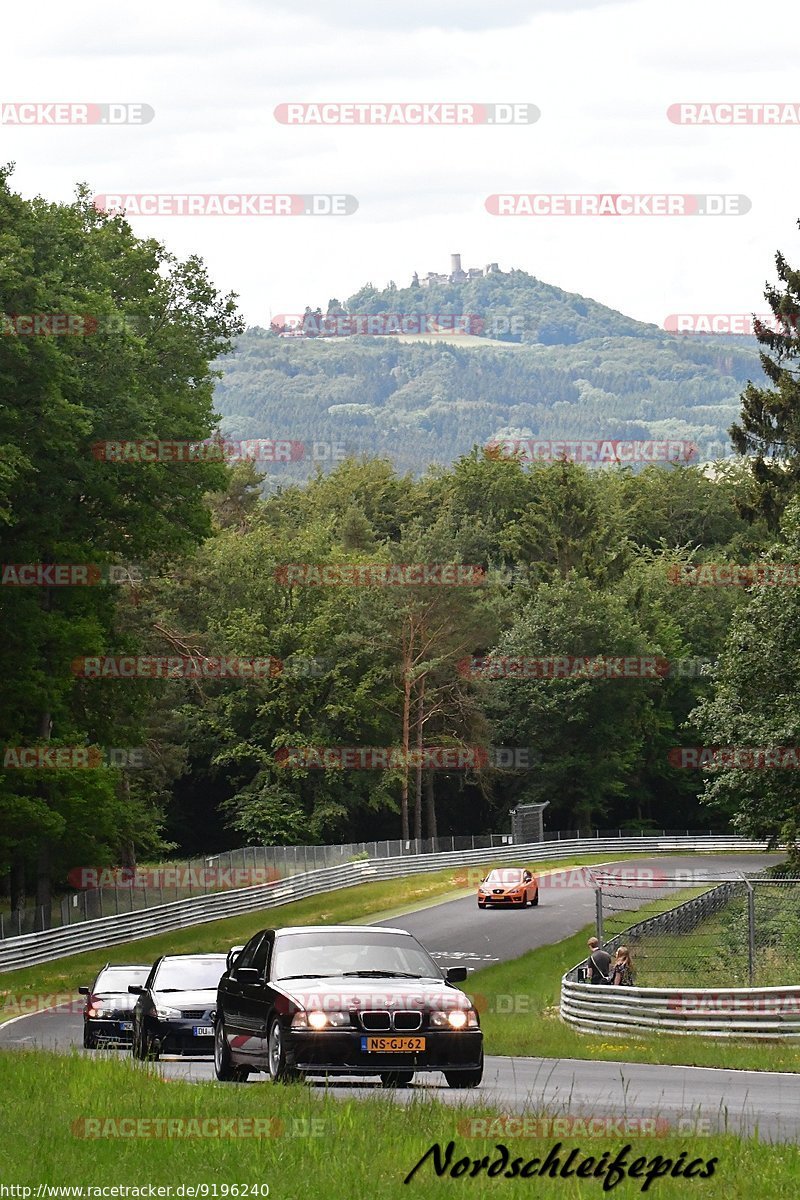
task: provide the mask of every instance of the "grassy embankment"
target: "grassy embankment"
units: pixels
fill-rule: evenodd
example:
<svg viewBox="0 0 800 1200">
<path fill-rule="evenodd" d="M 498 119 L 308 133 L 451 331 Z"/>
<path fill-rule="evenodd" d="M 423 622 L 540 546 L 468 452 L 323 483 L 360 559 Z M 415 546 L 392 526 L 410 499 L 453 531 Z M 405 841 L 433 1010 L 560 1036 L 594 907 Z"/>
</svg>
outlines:
<svg viewBox="0 0 800 1200">
<path fill-rule="evenodd" d="M 410 1110 L 400 1107 L 390 1093 L 337 1100 L 310 1086 L 166 1084 L 152 1067 L 130 1061 L 25 1051 L 0 1056 L 0 1143 L 3 1147 L 0 1182 L 37 1189 L 37 1185 L 144 1187 L 148 1185 L 193 1188 L 206 1184 L 206 1196 L 230 1196 L 265 1194 L 264 1184 L 273 1200 L 300 1200 L 320 1194 L 332 1200 L 393 1200 L 453 1193 L 473 1197 L 580 1197 L 605 1195 L 601 1179 L 537 1177 L 534 1173 L 554 1146 L 561 1168 L 572 1149 L 579 1152 L 572 1169 L 591 1155 L 593 1171 L 606 1151 L 606 1163 L 624 1148 L 628 1166 L 641 1157 L 640 1178 L 626 1178 L 612 1189 L 621 1200 L 642 1195 L 648 1172 L 684 1167 L 699 1158 L 698 1173 L 716 1158 L 711 1178 L 656 1178 L 645 1194 L 663 1200 L 683 1200 L 688 1185 L 703 1200 L 745 1200 L 796 1196 L 800 1187 L 800 1151 L 794 1145 L 769 1145 L 731 1135 L 681 1136 L 664 1121 L 654 1125 L 660 1136 L 613 1132 L 589 1137 L 585 1130 L 558 1137 L 551 1128 L 534 1130 L 539 1136 L 513 1136 L 497 1123 L 486 1126 L 482 1137 L 469 1136 L 471 1119 L 496 1116 L 472 1093 L 458 1109 L 427 1098 L 412 1099 Z M 438 1179 L 430 1157 L 406 1186 L 403 1180 L 435 1142 L 445 1149 L 453 1141 L 452 1165 L 460 1159 L 498 1161 L 498 1142 L 508 1147 L 510 1160 L 541 1160 L 529 1169 L 532 1178 L 470 1177 L 471 1163 L 460 1167 L 457 1184 L 449 1172 Z M 228 1118 L 227 1135 L 220 1137 L 219 1118 Z M 230 1136 L 259 1129 L 263 1136 Z M 527 1118 L 545 1117 L 532 1106 Z"/>
</svg>

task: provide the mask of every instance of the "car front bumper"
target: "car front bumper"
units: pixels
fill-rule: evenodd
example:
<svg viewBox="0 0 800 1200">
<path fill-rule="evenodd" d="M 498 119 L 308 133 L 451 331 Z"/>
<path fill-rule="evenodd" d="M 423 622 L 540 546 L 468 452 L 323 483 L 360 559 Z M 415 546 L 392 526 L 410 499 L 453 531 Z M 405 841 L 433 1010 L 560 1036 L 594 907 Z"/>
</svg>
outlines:
<svg viewBox="0 0 800 1200">
<path fill-rule="evenodd" d="M 370 1034 L 357 1030 L 341 1030 L 321 1032 L 289 1030 L 284 1031 L 285 1050 L 288 1064 L 305 1073 L 329 1073 L 367 1075 L 396 1070 L 432 1071 L 473 1070 L 482 1062 L 483 1035 L 481 1029 L 422 1031 L 418 1034 L 401 1036 L 425 1037 L 425 1050 L 406 1053 L 367 1051 L 364 1047 L 367 1036 L 389 1036 Z"/>
<path fill-rule="evenodd" d="M 106 1040 L 120 1043 L 131 1044 L 133 1035 L 133 1012 L 125 1017 L 103 1018 L 85 1018 L 85 1030 L 96 1040 Z M 129 1028 L 123 1028 L 126 1024 Z"/>
<path fill-rule="evenodd" d="M 158 1044 L 161 1054 L 213 1055 L 214 1041 L 213 1031 L 210 1035 L 198 1035 L 194 1033 L 194 1028 L 203 1027 L 213 1029 L 213 1021 L 204 1019 L 177 1019 L 149 1020 L 145 1026 L 148 1036 Z"/>
</svg>

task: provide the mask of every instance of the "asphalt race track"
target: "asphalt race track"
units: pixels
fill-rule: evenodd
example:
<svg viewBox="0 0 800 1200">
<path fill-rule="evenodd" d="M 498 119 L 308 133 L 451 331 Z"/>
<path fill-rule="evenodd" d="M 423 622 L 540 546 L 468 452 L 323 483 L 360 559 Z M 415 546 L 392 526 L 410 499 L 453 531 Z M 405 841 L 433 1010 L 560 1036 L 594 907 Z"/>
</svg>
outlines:
<svg viewBox="0 0 800 1200">
<path fill-rule="evenodd" d="M 462 1105 L 473 1099 L 510 1114 L 659 1118 L 672 1123 L 704 1121 L 709 1129 L 756 1133 L 766 1140 L 797 1141 L 800 1136 L 800 1093 L 796 1075 L 626 1063 L 487 1056 L 484 1080 L 479 1090 L 464 1092 L 450 1090 L 440 1075 L 420 1075 L 410 1088 L 396 1091 L 397 1100 L 405 1102 L 427 1096 Z M 594 894 L 590 888 L 552 888 L 541 886 L 539 907 L 516 911 L 479 911 L 474 896 L 447 902 L 376 923 L 409 929 L 427 946 L 441 966 L 465 965 L 474 969 L 516 957 L 533 948 L 557 942 L 593 922 Z M 24 1017 L 0 1026 L 0 1049 L 35 1047 L 98 1054 L 82 1050 L 82 1017 L 65 1007 Z M 706 871 L 711 876 L 744 869 L 755 870 L 779 860 L 775 855 L 688 855 L 636 861 L 639 867 L 655 867 L 667 871 Z M 158 1064 L 165 1076 L 200 1082 L 213 1079 L 213 1067 L 208 1059 L 171 1059 Z M 345 1083 L 330 1089 L 335 1095 L 368 1097 L 381 1086 L 364 1080 Z M 308 1087 L 322 1092 L 326 1084 L 312 1080 Z M 265 1086 L 261 1076 L 253 1076 L 250 1085 Z M 126 1052 L 110 1050 L 98 1053 L 120 1055 Z M 109 950 L 112 959 L 121 948 Z"/>
</svg>

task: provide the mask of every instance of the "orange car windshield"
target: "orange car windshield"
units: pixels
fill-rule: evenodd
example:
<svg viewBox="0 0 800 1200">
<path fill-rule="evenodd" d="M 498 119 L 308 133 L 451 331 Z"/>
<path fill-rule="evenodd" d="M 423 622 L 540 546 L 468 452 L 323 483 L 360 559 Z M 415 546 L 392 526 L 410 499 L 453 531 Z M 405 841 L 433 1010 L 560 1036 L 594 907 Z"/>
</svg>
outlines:
<svg viewBox="0 0 800 1200">
<path fill-rule="evenodd" d="M 500 886 L 512 886 L 523 882 L 523 871 L 509 869 L 507 870 L 496 870 L 491 872 L 487 879 L 487 883 L 489 883 Z"/>
</svg>

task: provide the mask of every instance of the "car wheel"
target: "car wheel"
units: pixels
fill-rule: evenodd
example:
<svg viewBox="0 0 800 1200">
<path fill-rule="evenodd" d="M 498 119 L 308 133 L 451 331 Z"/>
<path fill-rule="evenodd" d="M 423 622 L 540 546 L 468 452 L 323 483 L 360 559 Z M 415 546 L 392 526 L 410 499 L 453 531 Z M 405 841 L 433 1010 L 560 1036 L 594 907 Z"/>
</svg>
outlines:
<svg viewBox="0 0 800 1200">
<path fill-rule="evenodd" d="M 92 1034 L 89 1027 L 88 1022 L 85 1022 L 83 1032 L 83 1047 L 86 1049 L 96 1049 L 98 1044 L 95 1035 Z"/>
<path fill-rule="evenodd" d="M 290 1082 L 298 1077 L 297 1071 L 287 1065 L 282 1029 L 279 1018 L 274 1018 L 269 1031 L 267 1059 L 267 1072 L 272 1082 Z"/>
<path fill-rule="evenodd" d="M 520 907 L 524 909 L 528 903 L 528 895 L 527 891 L 524 891 L 522 901 Z"/>
<path fill-rule="evenodd" d="M 479 1066 L 473 1069 L 458 1071 L 444 1071 L 445 1078 L 449 1087 L 455 1089 L 460 1089 L 476 1087 L 481 1083 L 483 1074 L 483 1055 L 481 1059 Z"/>
<path fill-rule="evenodd" d="M 214 1065 L 216 1078 L 221 1081 L 232 1082 L 246 1082 L 250 1073 L 249 1068 L 233 1063 L 224 1030 L 224 1020 L 220 1017 L 216 1023 L 214 1042 Z"/>
<path fill-rule="evenodd" d="M 539 902 L 539 894 L 538 887 L 535 893 L 533 899 L 531 902 L 531 906 L 538 906 Z"/>
<path fill-rule="evenodd" d="M 413 1071 L 405 1071 L 398 1070 L 392 1071 L 381 1072 L 380 1077 L 384 1087 L 405 1087 L 409 1085 L 413 1079 L 414 1075 Z"/>
</svg>

